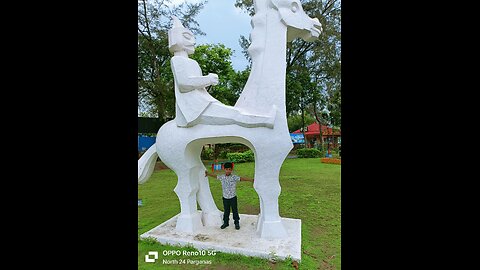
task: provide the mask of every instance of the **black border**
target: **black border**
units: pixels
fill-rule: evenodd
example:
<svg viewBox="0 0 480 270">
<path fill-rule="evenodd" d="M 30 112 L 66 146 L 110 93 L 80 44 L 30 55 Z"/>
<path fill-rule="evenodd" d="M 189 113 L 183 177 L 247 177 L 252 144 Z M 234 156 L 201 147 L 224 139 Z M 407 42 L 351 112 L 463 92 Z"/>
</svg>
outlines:
<svg viewBox="0 0 480 270">
<path fill-rule="evenodd" d="M 456 91 L 462 91 L 463 65 L 455 54 L 462 51 L 464 46 L 457 40 L 467 35 L 462 29 L 466 24 L 457 27 L 454 22 L 463 22 L 467 15 L 463 13 L 452 12 L 449 7 L 439 3 L 388 3 L 384 1 L 342 1 L 342 269 L 354 269 L 364 265 L 372 269 L 410 268 L 461 263 L 449 254 L 451 237 L 463 229 L 454 228 L 457 214 L 450 212 L 451 205 L 457 202 L 455 189 L 463 186 L 462 170 L 466 165 L 457 166 L 463 155 L 459 155 L 463 144 L 450 143 L 448 127 L 455 127 L 462 119 L 452 119 L 451 114 L 456 102 Z M 460 180 L 461 184 L 456 184 L 454 179 Z M 463 209 L 466 204 L 456 208 Z"/>
<path fill-rule="evenodd" d="M 17 26 L 16 30 L 23 38 L 8 36 L 18 44 L 19 52 L 11 52 L 20 67 L 10 66 L 21 78 L 8 77 L 18 85 L 10 91 L 21 94 L 10 101 L 13 105 L 20 104 L 14 125 L 10 126 L 13 150 L 6 152 L 18 168 L 9 168 L 15 175 L 13 182 L 17 187 L 7 189 L 15 198 L 15 219 L 7 219 L 11 225 L 15 243 L 26 246 L 15 250 L 22 259 L 14 261 L 23 267 L 27 264 L 38 267 L 46 265 L 63 269 L 72 267 L 114 269 L 138 269 L 137 226 L 137 92 L 137 3 L 133 1 L 46 3 L 27 5 L 14 9 L 22 12 L 21 20 L 26 22 L 28 28 Z"/>
</svg>

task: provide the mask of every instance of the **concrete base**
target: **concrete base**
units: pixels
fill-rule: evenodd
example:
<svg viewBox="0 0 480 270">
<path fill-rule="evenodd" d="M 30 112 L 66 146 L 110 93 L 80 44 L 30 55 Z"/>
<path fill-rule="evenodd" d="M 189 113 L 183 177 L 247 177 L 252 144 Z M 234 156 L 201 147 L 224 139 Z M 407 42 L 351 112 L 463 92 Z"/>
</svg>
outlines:
<svg viewBox="0 0 480 270">
<path fill-rule="evenodd" d="M 230 222 L 230 226 L 222 230 L 219 226 L 203 226 L 194 233 L 189 233 L 176 231 L 177 215 L 149 231 L 139 236 L 142 238 L 152 237 L 162 244 L 179 245 L 181 246 L 190 245 L 200 250 L 206 249 L 229 253 L 233 253 L 265 258 L 274 258 L 285 259 L 289 257 L 296 261 L 301 261 L 301 219 L 282 218 L 282 222 L 287 232 L 288 237 L 284 239 L 265 239 L 259 238 L 256 232 L 258 217 L 257 215 L 252 215 L 240 214 L 240 230 L 236 230 L 231 215 Z"/>
</svg>

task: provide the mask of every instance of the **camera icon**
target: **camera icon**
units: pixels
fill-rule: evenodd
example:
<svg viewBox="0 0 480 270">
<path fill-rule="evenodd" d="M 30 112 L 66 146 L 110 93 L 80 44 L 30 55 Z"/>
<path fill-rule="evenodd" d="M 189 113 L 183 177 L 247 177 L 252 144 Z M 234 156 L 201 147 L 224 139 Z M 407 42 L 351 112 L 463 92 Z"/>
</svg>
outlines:
<svg viewBox="0 0 480 270">
<path fill-rule="evenodd" d="M 145 255 L 145 262 L 155 262 L 158 258 L 158 252 L 156 251 L 149 251 L 147 255 Z M 152 255 L 153 255 L 153 258 L 149 257 Z"/>
</svg>

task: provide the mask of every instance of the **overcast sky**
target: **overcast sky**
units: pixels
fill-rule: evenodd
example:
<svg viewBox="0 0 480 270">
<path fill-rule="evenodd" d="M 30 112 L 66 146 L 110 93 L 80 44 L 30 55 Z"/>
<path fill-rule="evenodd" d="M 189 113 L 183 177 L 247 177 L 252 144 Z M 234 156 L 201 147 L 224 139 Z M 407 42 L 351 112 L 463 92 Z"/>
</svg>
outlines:
<svg viewBox="0 0 480 270">
<path fill-rule="evenodd" d="M 248 66 L 248 62 L 242 53 L 242 49 L 239 44 L 240 35 L 244 35 L 247 39 L 251 31 L 250 20 L 250 16 L 243 11 L 234 6 L 235 0 L 209 0 L 197 16 L 197 21 L 199 24 L 202 31 L 207 34 L 204 36 L 196 36 L 197 45 L 222 43 L 227 47 L 233 49 L 232 64 L 234 69 L 238 71 L 243 70 Z M 171 0 L 172 4 L 179 4 L 185 1 L 188 2 L 199 2 L 199 0 Z"/>
</svg>

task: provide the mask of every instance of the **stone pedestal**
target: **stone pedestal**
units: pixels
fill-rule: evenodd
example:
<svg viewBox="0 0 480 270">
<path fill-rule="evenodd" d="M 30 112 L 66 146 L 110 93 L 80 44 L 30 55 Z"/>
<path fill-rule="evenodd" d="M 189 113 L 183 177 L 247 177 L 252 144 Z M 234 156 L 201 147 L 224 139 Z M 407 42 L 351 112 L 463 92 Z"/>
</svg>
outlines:
<svg viewBox="0 0 480 270">
<path fill-rule="evenodd" d="M 260 238 L 256 230 L 258 219 L 258 215 L 252 215 L 240 214 L 240 230 L 236 230 L 233 223 L 233 218 L 229 227 L 222 230 L 219 226 L 205 226 L 201 227 L 194 233 L 179 232 L 175 229 L 179 214 L 140 236 L 142 238 L 147 238 L 152 237 L 162 244 L 177 245 L 183 246 L 190 245 L 200 250 L 214 250 L 218 252 L 231 253 L 264 258 L 274 258 L 285 259 L 289 257 L 296 261 L 301 261 L 301 219 L 282 218 L 282 223 L 287 233 L 287 237 L 282 239 L 268 239 Z M 209 257 L 215 264 L 215 257 Z"/>
</svg>

